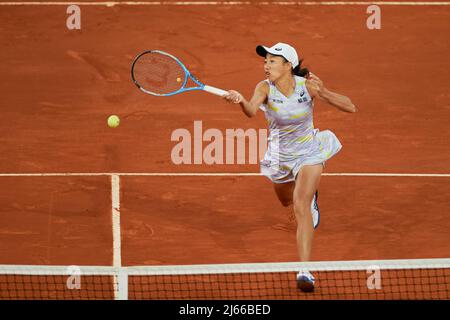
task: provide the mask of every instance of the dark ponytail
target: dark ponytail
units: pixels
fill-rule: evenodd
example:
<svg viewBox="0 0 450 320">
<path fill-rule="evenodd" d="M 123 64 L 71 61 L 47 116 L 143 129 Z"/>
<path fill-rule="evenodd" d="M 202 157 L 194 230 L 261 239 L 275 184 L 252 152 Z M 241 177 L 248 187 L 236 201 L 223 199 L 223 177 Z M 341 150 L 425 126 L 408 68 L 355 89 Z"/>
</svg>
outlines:
<svg viewBox="0 0 450 320">
<path fill-rule="evenodd" d="M 306 68 L 301 68 L 301 63 L 302 65 L 303 60 L 299 60 L 299 62 L 298 66 L 293 69 L 292 72 L 294 75 L 306 78 L 307 77 L 309 76 L 309 70 Z"/>
</svg>

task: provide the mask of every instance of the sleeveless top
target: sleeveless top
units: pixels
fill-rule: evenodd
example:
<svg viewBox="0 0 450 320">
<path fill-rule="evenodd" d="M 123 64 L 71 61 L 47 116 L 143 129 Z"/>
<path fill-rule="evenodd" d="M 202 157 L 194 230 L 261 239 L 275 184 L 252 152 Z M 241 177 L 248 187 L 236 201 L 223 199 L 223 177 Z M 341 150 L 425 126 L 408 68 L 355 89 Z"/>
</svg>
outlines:
<svg viewBox="0 0 450 320">
<path fill-rule="evenodd" d="M 320 144 L 315 138 L 315 134 L 318 130 L 314 130 L 313 117 L 313 111 L 314 103 L 306 88 L 306 79 L 298 76 L 294 76 L 295 83 L 295 87 L 294 91 L 290 97 L 286 97 L 276 88 L 275 84 L 267 80 L 265 81 L 269 84 L 270 90 L 267 100 L 267 103 L 261 104 L 260 109 L 264 111 L 269 127 L 269 136 L 268 134 L 269 149 L 278 149 L 273 151 L 279 152 L 279 160 L 282 162 L 294 160 L 301 156 L 312 154 L 320 151 Z"/>
</svg>

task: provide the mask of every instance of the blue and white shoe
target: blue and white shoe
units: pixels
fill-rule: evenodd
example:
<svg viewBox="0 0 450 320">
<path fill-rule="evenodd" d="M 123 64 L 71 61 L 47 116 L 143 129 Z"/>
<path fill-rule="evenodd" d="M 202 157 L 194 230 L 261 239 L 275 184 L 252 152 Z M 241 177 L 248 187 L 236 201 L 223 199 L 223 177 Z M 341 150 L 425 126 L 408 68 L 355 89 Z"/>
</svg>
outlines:
<svg viewBox="0 0 450 320">
<path fill-rule="evenodd" d="M 311 204 L 311 211 L 313 219 L 313 224 L 315 230 L 319 225 L 320 223 L 320 213 L 318 205 L 318 191 L 316 191 Z"/>
<path fill-rule="evenodd" d="M 313 275 L 308 271 L 306 270 L 301 270 L 297 275 L 297 285 L 300 290 L 304 292 L 312 292 L 314 289 L 315 279 Z"/>
</svg>

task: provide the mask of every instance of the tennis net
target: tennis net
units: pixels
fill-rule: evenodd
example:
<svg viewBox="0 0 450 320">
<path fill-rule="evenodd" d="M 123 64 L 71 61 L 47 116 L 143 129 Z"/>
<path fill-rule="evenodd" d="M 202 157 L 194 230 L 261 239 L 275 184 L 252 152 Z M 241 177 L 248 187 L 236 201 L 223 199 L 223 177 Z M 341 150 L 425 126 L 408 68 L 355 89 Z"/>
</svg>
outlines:
<svg viewBox="0 0 450 320">
<path fill-rule="evenodd" d="M 177 266 L 112 267 L 19 266 L 9 265 L 0 265 L 0 299 L 154 299 L 158 300 L 203 299 L 237 300 L 314 299 L 450 299 L 450 259 L 415 259 L 407 260 L 335 261 L 331 262 L 232 264 Z M 296 282 L 297 271 L 308 269 L 316 277 L 315 292 L 305 293 L 298 290 Z"/>
</svg>

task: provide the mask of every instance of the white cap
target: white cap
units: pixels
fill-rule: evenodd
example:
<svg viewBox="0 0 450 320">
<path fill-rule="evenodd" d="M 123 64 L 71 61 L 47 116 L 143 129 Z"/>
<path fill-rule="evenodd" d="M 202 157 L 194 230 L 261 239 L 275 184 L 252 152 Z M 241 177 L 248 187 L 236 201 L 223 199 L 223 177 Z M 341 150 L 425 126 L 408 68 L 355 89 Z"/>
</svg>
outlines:
<svg viewBox="0 0 450 320">
<path fill-rule="evenodd" d="M 286 60 L 292 64 L 293 68 L 297 67 L 299 63 L 299 61 L 297 53 L 295 49 L 291 46 L 287 44 L 283 43 L 278 43 L 273 46 L 271 48 L 260 45 L 256 47 L 256 51 L 258 55 L 265 57 L 267 53 L 269 53 L 273 55 L 283 56 Z"/>
</svg>

